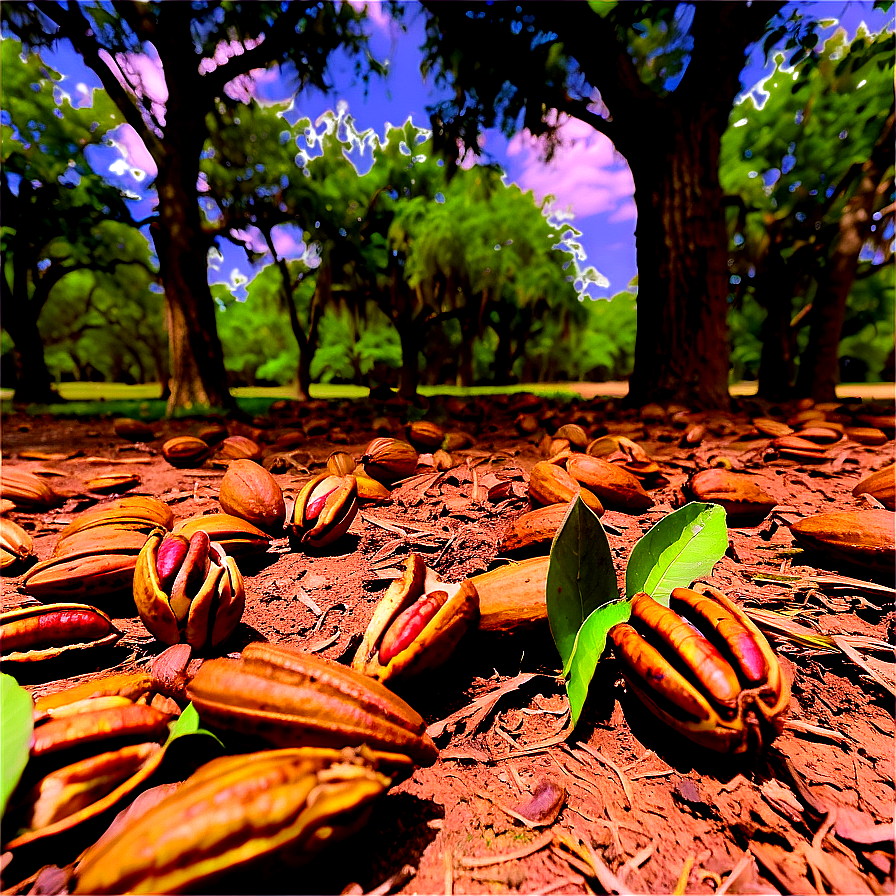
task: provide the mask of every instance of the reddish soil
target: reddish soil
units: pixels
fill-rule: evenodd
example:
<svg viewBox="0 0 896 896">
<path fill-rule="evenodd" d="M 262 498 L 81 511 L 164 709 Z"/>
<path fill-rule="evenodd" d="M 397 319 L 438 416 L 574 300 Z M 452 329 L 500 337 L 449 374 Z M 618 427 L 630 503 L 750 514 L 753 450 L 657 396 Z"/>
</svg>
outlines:
<svg viewBox="0 0 896 896">
<path fill-rule="evenodd" d="M 557 655 L 546 624 L 525 633 L 468 636 L 446 667 L 398 691 L 433 725 L 503 686 L 493 711 L 451 723 L 436 737 L 441 759 L 396 786 L 380 801 L 362 834 L 332 848 L 297 874 L 277 863 L 217 881 L 214 892 L 578 893 L 607 891 L 620 882 L 632 891 L 650 893 L 893 893 L 894 724 L 892 654 L 860 651 L 864 669 L 840 653 L 774 642 L 793 677 L 792 726 L 761 753 L 726 757 L 698 747 L 656 720 L 627 692 L 612 657 L 600 663 L 583 716 L 573 735 L 561 740 L 569 715 Z M 602 518 L 622 583 L 626 559 L 637 538 L 681 502 L 681 486 L 694 470 L 725 464 L 747 473 L 779 502 L 775 511 L 757 526 L 729 528 L 730 549 L 708 580 L 745 606 L 795 612 L 797 620 L 827 634 L 865 635 L 893 643 L 893 595 L 850 586 L 816 588 L 806 577 L 842 574 L 892 587 L 892 577 L 837 565 L 823 554 L 799 551 L 785 523 L 823 511 L 879 508 L 873 497 L 852 497 L 853 486 L 867 473 L 893 462 L 894 441 L 875 448 L 845 440 L 829 446 L 823 463 L 778 458 L 749 422 L 758 415 L 785 418 L 796 410 L 742 402 L 739 413 L 703 415 L 708 432 L 696 447 L 679 447 L 684 429 L 608 402 L 581 401 L 565 404 L 516 396 L 472 401 L 433 401 L 425 418 L 473 435 L 473 447 L 452 453 L 453 467 L 441 473 L 423 465 L 382 504 L 363 507 L 344 539 L 315 556 L 291 550 L 286 538 L 274 541 L 267 555 L 240 561 L 247 585 L 246 615 L 227 647 L 232 653 L 253 639 L 283 642 L 348 663 L 380 597 L 410 551 L 417 551 L 444 581 L 457 581 L 491 567 L 507 522 L 529 509 L 525 481 L 534 463 L 543 459 L 542 437 L 564 423 L 580 423 L 592 438 L 608 431 L 634 439 L 658 463 L 663 476 L 651 491 L 656 506 L 638 515 L 608 510 Z M 218 485 L 227 463 L 213 460 L 200 469 L 175 470 L 159 454 L 165 438 L 196 431 L 197 420 L 156 423 L 154 442 L 133 445 L 114 435 L 111 420 L 73 421 L 15 415 L 3 419 L 3 464 L 39 472 L 70 500 L 52 512 L 10 514 L 33 535 L 38 559 L 48 558 L 65 523 L 96 499 L 84 494 L 84 480 L 107 471 L 134 470 L 142 482 L 131 494 L 155 495 L 170 505 L 177 519 L 218 510 Z M 391 403 L 281 404 L 269 419 L 228 426 L 231 434 L 251 435 L 262 443 L 288 502 L 336 448 L 358 456 L 376 434 L 403 436 L 403 407 Z M 103 667 L 131 668 L 163 649 L 143 628 L 129 598 L 100 604 L 126 635 L 103 659 Z M 566 788 L 564 807 L 551 826 L 531 830 L 504 810 L 521 805 L 545 779 Z M 26 683 L 34 693 L 52 692 L 98 669 L 86 655 L 74 668 L 29 671 Z M 4 579 L 3 609 L 34 604 L 16 577 Z M 299 445 L 273 458 L 271 444 L 284 430 L 299 430 Z M 68 868 L 82 844 L 42 855 L 42 861 Z M 753 575 L 784 573 L 804 578 L 795 586 L 758 584 Z M 3 873 L 6 888 L 33 872 L 13 859 Z M 521 411 L 535 414 L 540 431 L 521 436 L 515 424 Z M 596 877 L 591 860 L 615 873 L 617 884 Z M 512 482 L 495 501 L 488 492 L 501 478 Z M 66 459 L 26 459 L 33 452 L 72 455 Z M 31 892 L 60 892 L 60 884 Z"/>
</svg>

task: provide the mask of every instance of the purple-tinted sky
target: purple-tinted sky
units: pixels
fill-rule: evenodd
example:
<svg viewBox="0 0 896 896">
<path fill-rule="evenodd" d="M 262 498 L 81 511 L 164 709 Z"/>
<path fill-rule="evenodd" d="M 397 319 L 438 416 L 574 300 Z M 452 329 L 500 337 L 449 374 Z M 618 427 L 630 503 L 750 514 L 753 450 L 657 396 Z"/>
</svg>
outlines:
<svg viewBox="0 0 896 896">
<path fill-rule="evenodd" d="M 537 144 L 523 134 L 509 140 L 495 130 L 484 134 L 482 148 L 487 158 L 502 165 L 509 180 L 534 193 L 538 200 L 549 194 L 555 196 L 553 207 L 582 231 L 581 242 L 587 254 L 587 263 L 597 268 L 609 281 L 609 287 L 590 287 L 591 295 L 611 295 L 625 288 L 636 272 L 634 231 L 636 222 L 632 177 L 627 164 L 615 151 L 607 138 L 575 120 L 564 125 L 565 144 L 548 166 L 541 160 Z M 428 126 L 426 107 L 439 95 L 431 77 L 425 82 L 419 73 L 424 30 L 424 13 L 410 2 L 404 30 L 390 19 L 381 3 L 369 2 L 367 6 L 372 51 L 376 59 L 388 59 L 390 72 L 386 80 L 372 78 L 367 91 L 355 79 L 353 61 L 340 53 L 331 65 L 331 92 L 308 90 L 295 97 L 292 115 L 314 119 L 343 100 L 360 131 L 371 128 L 382 137 L 386 123 L 402 124 L 410 115 L 418 126 Z M 116 147 L 96 155 L 96 165 L 111 168 L 114 180 L 135 193 L 145 193 L 145 185 L 156 171 L 134 132 L 125 126 L 116 133 Z M 892 17 L 867 2 L 832 0 L 797 4 L 807 17 L 835 20 L 852 36 L 863 20 L 873 32 L 888 26 Z M 100 82 L 68 45 L 64 44 L 47 60 L 67 76 L 62 86 L 75 102 Z M 260 74 L 251 90 L 260 100 L 281 102 L 292 97 L 288 81 L 275 68 Z M 222 240 L 222 257 L 209 272 L 212 281 L 230 281 L 235 268 L 252 275 L 242 250 Z M 760 46 L 754 47 L 741 78 L 743 89 L 761 94 L 758 86 L 774 69 L 774 61 L 766 63 Z M 153 99 L 163 104 L 168 95 L 163 78 L 151 60 L 137 61 Z M 134 203 L 137 218 L 151 214 L 151 202 L 145 200 Z M 832 34 L 836 24 L 822 30 L 822 38 Z"/>
</svg>

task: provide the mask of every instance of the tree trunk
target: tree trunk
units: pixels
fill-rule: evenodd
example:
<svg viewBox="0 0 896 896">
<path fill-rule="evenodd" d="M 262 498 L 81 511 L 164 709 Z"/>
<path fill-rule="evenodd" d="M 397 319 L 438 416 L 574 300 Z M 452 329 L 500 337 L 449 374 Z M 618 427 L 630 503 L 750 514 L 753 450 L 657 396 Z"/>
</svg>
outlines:
<svg viewBox="0 0 896 896">
<path fill-rule="evenodd" d="M 172 377 L 168 414 L 179 408 L 188 409 L 196 405 L 232 409 L 236 406 L 229 392 L 222 348 L 217 333 L 213 301 L 207 278 L 207 257 L 208 239 L 202 234 L 196 191 L 201 135 L 186 134 L 172 130 L 167 153 L 156 180 L 159 197 L 159 226 L 152 229 L 160 266 L 160 273 L 165 292 L 169 339 L 169 353 Z"/>
<path fill-rule="evenodd" d="M 411 400 L 416 396 L 419 380 L 419 356 L 420 342 L 419 333 L 411 320 L 403 318 L 396 321 L 395 325 L 400 339 L 402 362 L 398 394 L 403 398 Z"/>
<path fill-rule="evenodd" d="M 3 326 L 9 333 L 15 345 L 15 365 L 17 377 L 14 398 L 15 403 L 28 403 L 32 402 L 45 403 L 61 401 L 59 395 L 54 391 L 52 377 L 46 365 L 43 343 L 38 329 L 37 322 L 30 313 L 29 303 L 27 297 L 21 305 L 21 314 L 13 310 L 18 303 L 12 303 L 3 309 Z"/>
<path fill-rule="evenodd" d="M 871 232 L 875 205 L 892 187 L 892 178 L 883 178 L 891 162 L 894 131 L 894 115 L 892 111 L 870 158 L 863 165 L 861 178 L 855 192 L 846 203 L 823 275 L 819 280 L 813 304 L 809 343 L 801 360 L 796 389 L 798 395 L 811 397 L 816 401 L 832 401 L 836 399 L 836 385 L 839 380 L 839 346 L 847 302 L 857 271 L 860 253 Z"/>
<path fill-rule="evenodd" d="M 628 403 L 638 406 L 651 402 L 677 401 L 692 407 L 727 409 L 729 360 L 727 337 L 727 234 L 718 175 L 720 139 L 725 118 L 717 113 L 701 116 L 699 108 L 665 107 L 658 119 L 650 122 L 652 137 L 645 134 L 624 152 L 634 175 L 638 220 L 636 235 L 639 281 L 634 372 L 630 379 Z"/>
</svg>

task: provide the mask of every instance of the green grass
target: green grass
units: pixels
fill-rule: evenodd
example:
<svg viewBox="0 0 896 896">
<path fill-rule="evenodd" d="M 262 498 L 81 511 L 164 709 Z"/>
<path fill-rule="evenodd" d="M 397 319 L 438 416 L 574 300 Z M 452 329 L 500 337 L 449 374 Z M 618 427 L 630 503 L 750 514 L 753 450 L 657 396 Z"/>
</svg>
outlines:
<svg viewBox="0 0 896 896">
<path fill-rule="evenodd" d="M 59 384 L 57 388 L 65 403 L 28 406 L 27 412 L 34 415 L 47 414 L 62 417 L 131 417 L 149 421 L 161 419 L 166 414 L 166 403 L 159 398 L 160 390 L 157 384 L 138 385 L 74 382 Z M 418 390 L 422 396 L 479 396 L 531 392 L 548 397 L 566 399 L 579 395 L 589 398 L 596 396 L 624 397 L 628 389 L 625 382 L 610 383 L 558 384 L 533 383 L 502 387 L 496 386 L 466 387 L 448 386 L 423 386 Z M 275 387 L 238 387 L 231 391 L 242 411 L 253 416 L 266 414 L 275 400 L 296 398 L 291 386 Z M 370 394 L 368 388 L 352 385 L 312 384 L 311 398 L 323 400 L 340 400 L 364 398 Z M 837 388 L 838 396 L 885 399 L 893 399 L 894 384 L 843 384 Z M 756 383 L 738 383 L 731 386 L 731 395 L 742 396 L 755 395 Z M 0 409 L 4 413 L 12 413 L 12 389 L 0 389 Z M 184 416 L 213 413 L 215 409 L 200 409 Z"/>
<path fill-rule="evenodd" d="M 129 417 L 150 421 L 161 419 L 166 414 L 166 403 L 159 398 L 160 390 L 158 384 L 134 385 L 111 383 L 72 382 L 59 384 L 56 389 L 65 402 L 27 406 L 27 413 L 34 415 L 46 414 L 61 417 Z M 475 387 L 467 388 L 451 386 L 421 387 L 419 391 L 424 396 L 465 396 L 488 395 L 529 391 L 551 397 L 570 398 L 576 394 L 573 390 L 548 384 L 532 384 L 503 387 Z M 242 411 L 253 416 L 266 414 L 274 401 L 295 398 L 295 391 L 291 386 L 277 387 L 236 387 L 232 393 Z M 345 400 L 365 398 L 369 395 L 369 388 L 352 385 L 312 384 L 311 398 L 323 400 Z M 0 409 L 4 413 L 12 412 L 13 389 L 1 389 L 0 394 Z M 184 416 L 215 413 L 216 409 L 205 408 L 194 412 L 175 415 Z"/>
</svg>

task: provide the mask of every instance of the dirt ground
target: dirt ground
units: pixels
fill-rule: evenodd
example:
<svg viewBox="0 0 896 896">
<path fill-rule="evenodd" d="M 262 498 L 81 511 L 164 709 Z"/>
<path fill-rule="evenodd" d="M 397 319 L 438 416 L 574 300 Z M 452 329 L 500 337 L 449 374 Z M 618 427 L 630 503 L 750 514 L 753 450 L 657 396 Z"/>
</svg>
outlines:
<svg viewBox="0 0 896 896">
<path fill-rule="evenodd" d="M 599 665 L 582 718 L 571 737 L 558 657 L 546 623 L 529 632 L 467 636 L 446 667 L 398 691 L 429 723 L 441 755 L 435 766 L 418 770 L 381 800 L 364 830 L 297 872 L 274 863 L 217 881 L 214 893 L 553 893 L 612 892 L 674 893 L 893 893 L 894 717 L 892 652 L 861 651 L 861 667 L 845 654 L 775 642 L 794 683 L 789 726 L 760 754 L 724 756 L 699 748 L 655 719 L 628 693 L 611 656 Z M 602 518 L 622 583 L 627 556 L 640 535 L 682 502 L 681 486 L 694 471 L 723 464 L 746 473 L 779 502 L 770 516 L 754 527 L 729 527 L 730 549 L 708 580 L 744 605 L 794 613 L 798 621 L 821 632 L 894 641 L 893 592 L 850 585 L 819 586 L 811 576 L 844 575 L 892 587 L 892 577 L 839 566 L 827 555 L 799 551 L 785 523 L 819 512 L 880 507 L 872 498 L 851 495 L 862 476 L 894 461 L 894 441 L 875 447 L 844 440 L 828 447 L 823 463 L 778 458 L 749 421 L 758 415 L 785 419 L 796 410 L 742 398 L 735 413 L 693 416 L 686 424 L 706 423 L 706 435 L 698 445 L 680 448 L 683 431 L 664 414 L 623 410 L 612 398 L 564 402 L 516 396 L 433 400 L 424 408 L 404 408 L 400 402 L 278 403 L 268 418 L 228 425 L 229 432 L 257 438 L 288 502 L 337 448 L 357 456 L 376 435 L 403 436 L 408 413 L 470 433 L 473 446 L 452 453 L 453 466 L 441 472 L 420 463 L 417 474 L 394 489 L 390 502 L 362 507 L 347 535 L 327 551 L 312 555 L 292 550 L 286 538 L 275 540 L 267 554 L 239 562 L 247 584 L 247 609 L 228 650 L 259 639 L 286 643 L 349 663 L 377 602 L 411 550 L 446 581 L 457 581 L 495 566 L 500 536 L 510 521 L 530 508 L 525 483 L 533 464 L 545 458 L 542 438 L 566 423 L 579 423 L 592 439 L 607 432 L 625 435 L 645 449 L 662 471 L 650 490 L 656 506 L 638 515 L 608 510 Z M 132 444 L 115 435 L 111 420 L 76 421 L 9 415 L 3 419 L 3 464 L 39 472 L 69 499 L 55 511 L 10 514 L 33 536 L 38 559 L 46 559 L 71 516 L 97 499 L 85 493 L 84 480 L 107 471 L 134 470 L 142 481 L 130 494 L 153 495 L 170 504 L 177 520 L 218 510 L 217 495 L 226 462 L 211 460 L 199 469 L 173 469 L 159 453 L 167 437 L 195 432 L 201 421 L 158 422 L 152 442 Z M 101 605 L 126 635 L 104 659 L 104 667 L 131 668 L 162 649 L 143 627 L 129 598 Z M 505 810 L 519 808 L 545 780 L 565 789 L 562 811 L 551 825 L 531 830 Z M 34 670 L 25 682 L 34 693 L 50 692 L 97 670 L 87 659 L 53 680 Z M 16 576 L 3 581 L 3 610 L 34 604 Z M 5 888 L 20 881 L 15 856 L 3 874 Z M 539 430 L 521 435 L 520 417 L 534 414 Z M 771 573 L 799 578 L 789 585 L 758 582 Z M 63 850 L 42 860 L 64 867 L 75 858 Z M 276 449 L 274 442 L 287 431 L 297 433 L 289 449 Z M 879 402 L 865 409 L 892 417 L 894 407 Z M 475 702 L 486 709 L 474 716 L 462 711 Z"/>
</svg>

